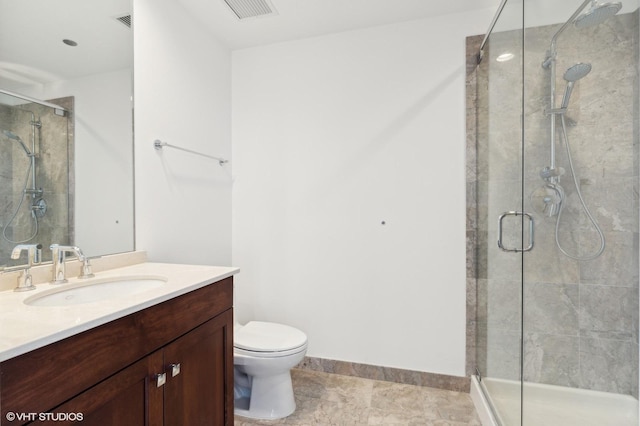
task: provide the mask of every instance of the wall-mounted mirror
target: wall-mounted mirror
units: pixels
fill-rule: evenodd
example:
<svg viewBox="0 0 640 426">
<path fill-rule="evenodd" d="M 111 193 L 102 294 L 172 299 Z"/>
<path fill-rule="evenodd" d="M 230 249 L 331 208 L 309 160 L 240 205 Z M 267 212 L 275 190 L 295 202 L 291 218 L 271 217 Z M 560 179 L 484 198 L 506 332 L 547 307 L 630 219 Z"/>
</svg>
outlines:
<svg viewBox="0 0 640 426">
<path fill-rule="evenodd" d="M 10 252 L 18 244 L 43 244 L 43 260 L 51 260 L 49 245 L 53 243 L 78 245 L 89 257 L 134 250 L 132 81 L 133 75 L 132 0 L 0 0 L 0 267 L 25 263 L 24 259 L 10 260 Z"/>
</svg>

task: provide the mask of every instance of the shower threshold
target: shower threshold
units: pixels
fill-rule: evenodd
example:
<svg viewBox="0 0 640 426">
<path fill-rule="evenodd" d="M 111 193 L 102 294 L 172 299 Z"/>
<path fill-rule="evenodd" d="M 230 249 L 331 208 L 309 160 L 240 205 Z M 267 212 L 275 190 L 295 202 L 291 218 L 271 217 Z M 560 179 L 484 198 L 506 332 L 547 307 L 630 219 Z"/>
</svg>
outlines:
<svg viewBox="0 0 640 426">
<path fill-rule="evenodd" d="M 638 426 L 638 400 L 632 396 L 535 383 L 525 383 L 523 389 L 523 425 L 565 426 L 600 426 L 605 425 Z M 520 425 L 520 382 L 510 380 L 483 378 L 480 383 L 474 375 L 472 379 L 472 398 L 484 426 L 513 426 Z M 494 406 L 495 418 L 488 408 Z"/>
</svg>

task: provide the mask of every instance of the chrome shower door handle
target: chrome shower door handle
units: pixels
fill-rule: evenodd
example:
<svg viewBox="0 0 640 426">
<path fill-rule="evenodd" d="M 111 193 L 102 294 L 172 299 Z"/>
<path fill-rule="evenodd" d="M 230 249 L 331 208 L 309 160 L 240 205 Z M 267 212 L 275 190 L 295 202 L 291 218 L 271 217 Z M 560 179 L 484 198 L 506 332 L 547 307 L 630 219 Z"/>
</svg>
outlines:
<svg viewBox="0 0 640 426">
<path fill-rule="evenodd" d="M 509 252 L 527 252 L 532 250 L 534 246 L 534 221 L 533 217 L 529 214 L 525 212 L 509 211 L 505 212 L 499 216 L 498 231 L 498 239 L 497 243 L 499 248 L 504 251 Z M 510 248 L 506 247 L 503 243 L 503 223 L 504 219 L 509 216 L 520 216 L 527 217 L 529 221 L 529 244 L 527 247 L 519 248 Z"/>
</svg>

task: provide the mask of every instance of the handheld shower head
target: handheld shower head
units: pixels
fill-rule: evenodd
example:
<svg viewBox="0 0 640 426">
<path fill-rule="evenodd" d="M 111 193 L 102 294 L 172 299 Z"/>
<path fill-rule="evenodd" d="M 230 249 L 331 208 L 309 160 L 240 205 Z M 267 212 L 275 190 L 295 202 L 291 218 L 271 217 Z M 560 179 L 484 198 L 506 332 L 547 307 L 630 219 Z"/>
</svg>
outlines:
<svg viewBox="0 0 640 426">
<path fill-rule="evenodd" d="M 564 73 L 563 78 L 568 82 L 575 82 L 586 76 L 591 71 L 592 67 L 590 63 L 578 63 L 567 69 L 568 70 Z"/>
<path fill-rule="evenodd" d="M 573 24 L 578 28 L 584 28 L 594 26 L 599 24 L 618 13 L 621 10 L 622 6 L 621 2 L 598 4 L 595 0 L 590 9 L 576 18 Z"/>
<path fill-rule="evenodd" d="M 581 79 L 587 75 L 591 71 L 592 67 L 590 63 L 577 63 L 569 68 L 564 74 L 563 77 L 568 83 L 563 97 L 562 103 L 560 108 L 567 108 L 569 103 L 570 98 L 575 82 Z"/>
<path fill-rule="evenodd" d="M 3 134 L 10 139 L 11 139 L 19 143 L 27 155 L 27 156 L 31 156 L 31 152 L 24 143 L 19 136 L 12 132 L 8 130 L 2 130 L 2 134 Z"/>
</svg>

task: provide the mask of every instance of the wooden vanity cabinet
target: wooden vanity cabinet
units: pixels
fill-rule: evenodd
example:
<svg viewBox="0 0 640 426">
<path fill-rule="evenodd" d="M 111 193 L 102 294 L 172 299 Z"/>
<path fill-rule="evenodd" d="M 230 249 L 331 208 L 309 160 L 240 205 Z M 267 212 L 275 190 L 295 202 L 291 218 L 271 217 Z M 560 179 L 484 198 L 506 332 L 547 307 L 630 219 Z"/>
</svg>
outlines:
<svg viewBox="0 0 640 426">
<path fill-rule="evenodd" d="M 38 421 L 33 423 L 47 425 L 60 424 L 59 417 L 68 415 L 81 416 L 83 420 L 71 422 L 67 424 L 78 423 L 84 426 L 121 425 L 163 425 L 163 388 L 155 386 L 153 378 L 157 371 L 161 371 L 163 365 L 162 352 L 159 351 L 139 361 L 68 401 L 45 415 L 51 415 L 50 421 Z"/>
<path fill-rule="evenodd" d="M 82 414 L 82 422 L 67 422 L 88 425 L 177 425 L 233 425 L 233 346 L 232 277 L 218 282 L 56 343 L 0 363 L 1 424 L 22 424 L 27 422 L 7 420 L 6 413 L 44 413 L 45 421 L 35 418 L 37 424 L 61 424 L 60 418 L 71 414 Z M 158 378 L 164 374 L 164 384 Z"/>
</svg>

